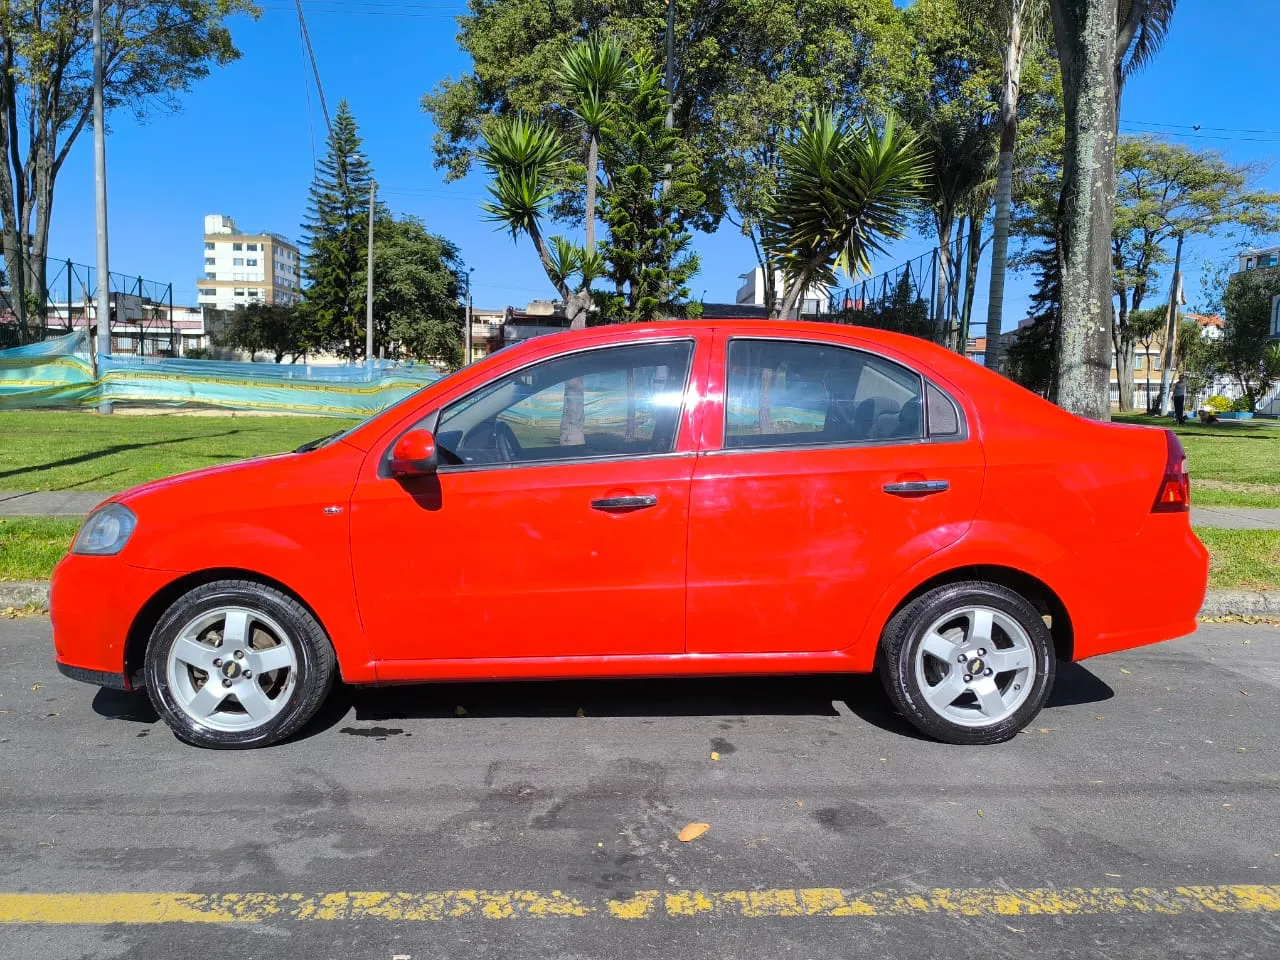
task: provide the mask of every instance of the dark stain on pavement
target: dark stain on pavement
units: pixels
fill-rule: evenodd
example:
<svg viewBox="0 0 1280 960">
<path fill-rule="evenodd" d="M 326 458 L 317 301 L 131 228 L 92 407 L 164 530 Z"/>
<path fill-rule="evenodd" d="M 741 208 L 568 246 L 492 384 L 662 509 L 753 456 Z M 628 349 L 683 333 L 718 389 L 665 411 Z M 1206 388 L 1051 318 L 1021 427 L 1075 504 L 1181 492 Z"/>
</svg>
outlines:
<svg viewBox="0 0 1280 960">
<path fill-rule="evenodd" d="M 377 726 L 356 728 L 348 726 L 340 729 L 341 733 L 359 737 L 371 738 L 380 741 L 386 741 L 389 737 L 401 735 L 410 736 L 412 734 L 406 734 L 403 728 Z"/>
<path fill-rule="evenodd" d="M 872 809 L 851 802 L 835 806 L 814 810 L 812 818 L 824 827 L 842 835 L 846 835 L 885 826 L 887 821 Z"/>
<path fill-rule="evenodd" d="M 713 751 L 717 752 L 723 757 L 736 752 L 737 748 L 725 738 L 713 738 L 711 741 L 711 747 Z"/>
</svg>

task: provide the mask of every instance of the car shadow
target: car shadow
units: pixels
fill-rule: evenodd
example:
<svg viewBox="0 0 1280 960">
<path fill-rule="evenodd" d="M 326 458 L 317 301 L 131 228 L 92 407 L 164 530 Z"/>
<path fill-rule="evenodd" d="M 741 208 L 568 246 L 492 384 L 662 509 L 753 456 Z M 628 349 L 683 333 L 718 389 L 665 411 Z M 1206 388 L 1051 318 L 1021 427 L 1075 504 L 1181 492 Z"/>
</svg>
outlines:
<svg viewBox="0 0 1280 960">
<path fill-rule="evenodd" d="M 337 687 L 318 715 L 296 737 L 305 738 L 344 724 L 353 736 L 379 735 L 378 725 L 397 720 L 455 718 L 536 718 L 575 717 L 636 717 L 839 716 L 844 708 L 863 721 L 886 731 L 915 739 L 926 739 L 892 707 L 876 675 L 821 674 L 777 677 L 691 677 L 685 678 L 416 684 L 381 687 Z M 1059 662 L 1055 684 L 1045 709 L 1100 702 L 1114 697 L 1114 690 L 1081 664 Z M 352 721 L 375 726 L 363 729 L 352 726 Z"/>
<path fill-rule="evenodd" d="M 554 718 L 558 717 L 619 718 L 781 716 L 833 717 L 847 712 L 885 731 L 913 739 L 926 739 L 893 708 L 875 675 L 820 674 L 777 677 L 698 677 L 651 679 L 474 682 L 358 687 L 337 684 L 315 718 L 285 742 L 307 739 L 342 725 L 344 734 L 371 737 L 387 736 L 386 723 L 402 720 L 456 718 Z M 1081 664 L 1059 663 L 1055 685 L 1045 709 L 1101 702 L 1115 697 L 1113 689 Z M 100 689 L 92 700 L 93 711 L 106 718 L 151 726 L 159 719 L 145 693 Z"/>
</svg>

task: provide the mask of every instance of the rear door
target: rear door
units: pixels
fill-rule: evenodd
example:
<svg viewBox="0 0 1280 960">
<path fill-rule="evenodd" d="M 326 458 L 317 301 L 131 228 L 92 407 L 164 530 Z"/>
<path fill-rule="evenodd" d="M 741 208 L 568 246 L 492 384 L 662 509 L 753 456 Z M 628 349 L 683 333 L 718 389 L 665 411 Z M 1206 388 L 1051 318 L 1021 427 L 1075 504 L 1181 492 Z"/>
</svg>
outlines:
<svg viewBox="0 0 1280 960">
<path fill-rule="evenodd" d="M 962 409 L 946 392 L 903 361 L 845 343 L 721 335 L 714 348 L 713 368 L 723 389 L 720 423 L 709 422 L 692 481 L 688 559 L 688 651 L 698 653 L 816 652 L 843 649 L 855 641 L 869 611 L 895 579 L 916 562 L 959 539 L 972 523 L 980 497 L 985 464 L 980 444 L 970 435 Z"/>
</svg>

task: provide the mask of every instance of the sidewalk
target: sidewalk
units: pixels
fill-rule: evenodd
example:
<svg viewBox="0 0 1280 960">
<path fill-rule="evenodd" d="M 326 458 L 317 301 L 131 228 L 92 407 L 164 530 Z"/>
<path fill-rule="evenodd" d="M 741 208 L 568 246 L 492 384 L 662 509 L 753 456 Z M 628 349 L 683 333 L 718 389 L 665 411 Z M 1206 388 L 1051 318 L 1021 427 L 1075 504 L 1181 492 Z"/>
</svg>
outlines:
<svg viewBox="0 0 1280 960">
<path fill-rule="evenodd" d="M 0 516 L 49 516 L 72 517 L 83 516 L 114 494 L 107 492 L 61 491 L 28 492 L 12 491 L 0 491 Z M 1192 526 L 1238 529 L 1257 529 L 1280 530 L 1280 509 L 1271 509 L 1236 507 L 1192 507 Z"/>
<path fill-rule="evenodd" d="M 0 516 L 33 516 L 78 517 L 86 515 L 96 506 L 114 494 L 107 492 L 61 491 L 23 492 L 19 491 L 0 491 Z"/>
</svg>

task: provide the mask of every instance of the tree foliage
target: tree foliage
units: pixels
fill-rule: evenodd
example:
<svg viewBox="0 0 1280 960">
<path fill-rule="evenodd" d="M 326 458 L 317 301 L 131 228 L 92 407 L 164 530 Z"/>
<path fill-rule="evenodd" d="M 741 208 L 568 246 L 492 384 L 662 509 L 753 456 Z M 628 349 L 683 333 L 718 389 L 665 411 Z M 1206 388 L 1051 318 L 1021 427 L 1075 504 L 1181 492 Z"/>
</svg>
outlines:
<svg viewBox="0 0 1280 960">
<path fill-rule="evenodd" d="M 602 157 L 607 177 L 601 212 L 610 233 L 602 254 L 606 267 L 603 276 L 614 288 L 598 297 L 604 318 L 627 321 L 644 321 L 679 312 L 690 295 L 686 284 L 698 269 L 698 258 L 690 249 L 691 235 L 687 225 L 691 212 L 700 210 L 704 202 L 692 149 L 678 132 L 665 126 L 665 94 L 659 67 L 642 59 L 635 64 L 624 107 L 603 127 Z"/>
<path fill-rule="evenodd" d="M 772 295 L 773 260 L 762 243 L 761 228 L 777 184 L 779 144 L 784 136 L 816 105 L 834 106 L 849 114 L 884 111 L 912 64 L 902 15 L 891 0 L 722 0 L 677 0 L 674 121 L 698 157 L 697 186 L 705 201 L 689 220 L 691 228 L 712 230 L 726 213 L 753 243 Z M 618 38 L 626 50 L 660 63 L 664 53 L 665 5 L 651 0 L 624 0 L 606 5 L 580 0 L 549 5 L 536 0 L 472 0 L 468 14 L 460 18 L 459 44 L 472 61 L 470 71 L 441 82 L 422 102 L 436 123 L 435 158 L 451 180 L 465 175 L 500 118 L 521 115 L 547 123 L 566 137 L 576 136 L 581 122 L 560 94 L 561 56 L 577 42 L 599 33 Z M 577 220 L 583 213 L 583 197 L 576 189 L 558 193 L 548 213 Z"/>
<path fill-rule="evenodd" d="M 1262 172 L 1254 165 L 1230 165 L 1217 150 L 1198 150 L 1146 135 L 1120 138 L 1116 152 L 1117 192 L 1112 241 L 1114 288 L 1118 306 L 1111 335 L 1118 370 L 1132 369 L 1137 334 L 1132 330 L 1131 313 L 1141 310 L 1147 294 L 1159 277 L 1159 266 L 1170 260 L 1166 245 L 1179 236 L 1188 238 L 1212 233 L 1225 239 L 1280 229 L 1280 194 L 1258 189 L 1257 182 Z M 1130 385 L 1126 377 L 1120 380 L 1121 409 L 1131 408 Z"/>
<path fill-rule="evenodd" d="M 306 282 L 302 307 L 313 347 L 337 351 L 353 362 L 365 354 L 365 303 L 361 280 L 367 260 L 368 214 L 372 169 L 361 151 L 361 137 L 346 100 L 338 104 L 324 156 L 320 160 L 309 193 L 307 217 L 303 224 L 304 238 L 303 276 Z"/>
<path fill-rule="evenodd" d="M 252 303 L 246 306 L 240 306 L 231 312 L 225 323 L 214 330 L 211 338 L 216 346 L 241 350 L 249 353 L 251 359 L 258 353 L 264 351 L 273 354 L 276 363 L 281 363 L 287 354 L 294 363 L 307 351 L 307 339 L 303 320 L 297 307 L 262 303 Z"/>
<path fill-rule="evenodd" d="M 1280 293 L 1280 267 L 1239 272 L 1231 277 L 1224 295 L 1225 325 L 1220 347 L 1221 368 L 1233 378 L 1253 410 L 1280 379 L 1280 342 L 1272 337 L 1274 310 L 1273 301 Z"/>
<path fill-rule="evenodd" d="M 815 110 L 780 148 L 780 175 L 778 193 L 763 227 L 764 243 L 781 267 L 787 291 L 774 315 L 791 317 L 804 293 L 813 282 L 834 283 L 834 269 L 841 266 L 847 273 L 867 272 L 871 255 L 882 250 L 884 240 L 903 237 L 912 205 L 920 198 L 925 167 L 915 138 L 889 119 L 879 129 L 867 122 L 856 128 L 828 110 Z"/>
<path fill-rule="evenodd" d="M 375 350 L 391 359 L 412 358 L 421 361 L 440 362 L 453 369 L 461 365 L 464 312 L 459 303 L 459 273 L 463 267 L 456 247 L 445 239 L 429 232 L 422 220 L 414 217 L 395 218 L 384 208 L 379 208 L 375 217 L 374 240 L 374 328 Z M 361 271 L 358 287 L 360 299 L 364 298 L 367 269 Z"/>
<path fill-rule="evenodd" d="M 82 132 L 92 124 L 92 41 L 91 4 L 85 0 L 33 0 L 0 5 L 0 155 L 0 220 L 4 254 L 16 306 L 26 303 L 28 290 L 43 305 L 45 290 L 45 262 L 55 182 L 71 149 Z M 176 108 L 180 96 L 214 67 L 239 58 L 225 22 L 232 14 L 257 11 L 250 0 L 103 0 L 104 108 L 109 111 L 128 107 L 138 117 L 155 108 Z"/>
</svg>

